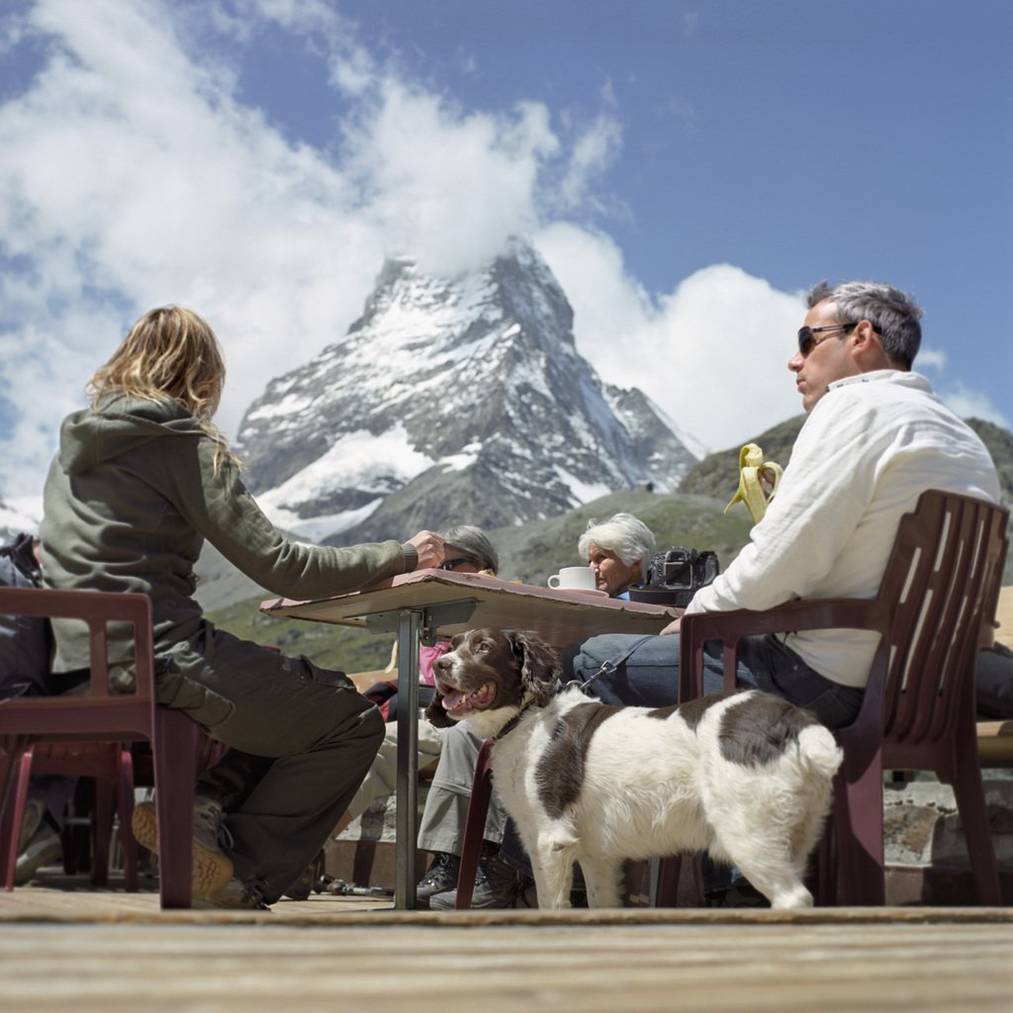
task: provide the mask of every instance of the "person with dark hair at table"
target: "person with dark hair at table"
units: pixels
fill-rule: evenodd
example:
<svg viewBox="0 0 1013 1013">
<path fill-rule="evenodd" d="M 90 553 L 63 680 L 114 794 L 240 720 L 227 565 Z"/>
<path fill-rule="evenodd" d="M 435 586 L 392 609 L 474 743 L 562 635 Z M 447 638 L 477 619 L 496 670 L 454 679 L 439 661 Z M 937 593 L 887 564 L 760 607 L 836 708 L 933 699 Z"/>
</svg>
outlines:
<svg viewBox="0 0 1013 1013">
<path fill-rule="evenodd" d="M 386 722 L 385 738 L 370 768 L 334 832 L 339 833 L 350 820 L 363 813 L 376 798 L 393 793 L 396 787 L 397 761 L 397 708 L 398 704 L 397 679 L 366 688 L 365 696 L 377 703 Z M 471 525 L 458 525 L 439 532 L 444 541 L 445 558 L 440 565 L 441 570 L 459 573 L 478 573 L 494 577 L 499 567 L 498 553 L 482 528 Z M 433 664 L 451 645 L 443 639 L 430 646 L 419 645 L 419 706 L 424 709 L 432 699 L 434 681 Z M 446 729 L 436 728 L 420 714 L 418 728 L 418 766 L 420 770 L 436 764 L 440 756 Z M 390 667 L 396 666 L 397 648 L 396 641 Z"/>
</svg>

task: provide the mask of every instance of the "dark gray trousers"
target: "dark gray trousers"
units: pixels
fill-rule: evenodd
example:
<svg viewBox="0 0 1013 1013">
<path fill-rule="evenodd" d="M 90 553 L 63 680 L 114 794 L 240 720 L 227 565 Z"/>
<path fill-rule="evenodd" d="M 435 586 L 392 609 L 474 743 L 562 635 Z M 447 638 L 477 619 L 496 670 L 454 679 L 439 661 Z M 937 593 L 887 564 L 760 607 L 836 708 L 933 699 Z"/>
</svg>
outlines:
<svg viewBox="0 0 1013 1013">
<path fill-rule="evenodd" d="M 230 749 L 220 762 L 198 779 L 197 794 L 220 801 L 234 842 L 231 853 L 239 879 L 258 883 L 268 904 L 278 899 L 317 854 L 367 772 L 384 737 L 384 722 L 373 704 L 358 694 L 344 673 L 321 669 L 303 657 L 290 658 L 207 626 L 198 636 L 157 655 L 158 702 L 184 711 Z"/>
</svg>

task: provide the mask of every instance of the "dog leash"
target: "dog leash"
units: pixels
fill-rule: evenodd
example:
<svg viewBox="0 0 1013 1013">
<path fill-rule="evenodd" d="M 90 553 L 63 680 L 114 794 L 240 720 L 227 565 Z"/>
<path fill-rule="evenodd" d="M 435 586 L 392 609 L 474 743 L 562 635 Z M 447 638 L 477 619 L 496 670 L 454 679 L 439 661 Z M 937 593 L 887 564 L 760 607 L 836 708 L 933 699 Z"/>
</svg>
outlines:
<svg viewBox="0 0 1013 1013">
<path fill-rule="evenodd" d="M 564 689 L 576 686 L 582 693 L 592 683 L 603 675 L 611 674 L 624 664 L 635 651 L 647 641 L 652 639 L 653 635 L 645 635 L 637 640 L 631 647 L 616 659 L 604 661 L 598 671 L 585 681 L 579 683 L 576 679 L 568 681 L 563 687 Z M 517 727 L 522 717 L 532 704 L 526 703 L 521 708 L 492 738 L 493 742 L 501 740 Z"/>
<path fill-rule="evenodd" d="M 567 683 L 565 688 L 576 686 L 582 693 L 592 683 L 600 677 L 604 675 L 612 674 L 631 657 L 634 652 L 648 640 L 652 639 L 652 635 L 646 635 L 639 640 L 616 660 L 608 660 L 604 661 L 598 671 L 589 678 L 583 682 L 579 682 L 575 679 Z"/>
</svg>

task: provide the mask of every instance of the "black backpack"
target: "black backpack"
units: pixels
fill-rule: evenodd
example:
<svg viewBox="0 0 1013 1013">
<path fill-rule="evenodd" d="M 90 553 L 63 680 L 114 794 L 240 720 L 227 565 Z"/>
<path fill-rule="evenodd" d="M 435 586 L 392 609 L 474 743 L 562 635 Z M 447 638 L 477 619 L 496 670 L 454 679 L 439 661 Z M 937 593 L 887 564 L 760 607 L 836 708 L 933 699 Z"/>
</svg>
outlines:
<svg viewBox="0 0 1013 1013">
<path fill-rule="evenodd" d="M 37 695 L 46 692 L 47 677 L 51 662 L 53 646 L 53 635 L 48 619 L 0 614 L 0 699 L 23 695 Z M 0 545 L 0 587 L 41 587 L 41 573 L 35 559 L 32 534 L 20 533 L 11 544 Z"/>
</svg>

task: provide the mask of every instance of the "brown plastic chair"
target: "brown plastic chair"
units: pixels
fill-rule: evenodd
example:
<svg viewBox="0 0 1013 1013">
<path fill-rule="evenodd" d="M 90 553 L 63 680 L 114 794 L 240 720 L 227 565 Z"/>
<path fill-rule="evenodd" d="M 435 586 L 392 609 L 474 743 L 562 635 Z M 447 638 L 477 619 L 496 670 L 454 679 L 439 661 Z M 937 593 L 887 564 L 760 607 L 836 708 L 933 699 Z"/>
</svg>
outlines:
<svg viewBox="0 0 1013 1013">
<path fill-rule="evenodd" d="M 94 790 L 90 822 L 91 856 L 90 880 L 93 886 L 107 886 L 114 812 L 119 818 L 119 839 L 123 851 L 125 888 L 130 893 L 138 890 L 138 847 L 131 831 L 135 780 L 133 759 L 128 742 L 54 742 L 29 744 L 14 760 L 13 804 L 7 808 L 7 818 L 0 825 L 0 882 L 7 891 L 13 889 L 17 855 L 24 809 L 31 776 L 40 774 L 93 778 Z M 66 852 L 69 844 L 65 834 L 65 872 L 76 872 L 77 862 Z"/>
<path fill-rule="evenodd" d="M 837 628 L 873 630 L 881 634 L 859 715 L 853 724 L 835 733 L 844 751 L 844 761 L 836 779 L 833 811 L 820 853 L 819 900 L 854 905 L 882 905 L 885 901 L 883 833 L 883 769 L 930 770 L 953 788 L 969 851 L 979 902 L 992 905 L 1001 904 L 997 863 L 988 823 L 977 750 L 974 698 L 974 661 L 982 620 L 994 616 L 1007 548 L 1006 528 L 1008 511 L 976 499 L 932 490 L 922 494 L 914 512 L 903 517 L 877 596 L 868 600 L 842 599 L 800 600 L 763 612 L 699 613 L 682 618 L 679 701 L 703 695 L 703 644 L 722 640 L 726 688 L 734 687 L 737 644 L 741 637 L 779 632 Z M 671 903 L 678 878 L 677 859 L 666 859 L 664 901 Z"/>
<path fill-rule="evenodd" d="M 139 886 L 138 862 L 139 848 L 131 830 L 135 786 L 151 786 L 155 783 L 151 752 L 132 750 L 130 742 L 61 742 L 37 744 L 27 747 L 15 762 L 14 799 L 27 799 L 31 776 L 39 774 L 92 778 L 94 784 L 89 823 L 90 843 L 90 883 L 103 888 L 108 882 L 114 813 L 119 819 L 118 836 L 122 850 L 125 890 L 136 893 Z M 8 810 L 11 820 L 0 822 L 0 883 L 5 889 L 12 890 L 16 871 L 17 847 L 9 842 L 20 842 L 24 801 Z M 224 744 L 211 739 L 201 729 L 197 750 L 196 771 L 201 772 L 214 766 L 227 750 Z M 64 835 L 64 869 L 67 874 L 76 874 L 81 864 L 65 828 Z M 15 822 L 15 811 L 21 811 L 22 817 Z"/>
<path fill-rule="evenodd" d="M 492 786 L 492 775 L 491 754 L 493 739 L 488 739 L 482 743 L 477 759 L 462 841 L 456 892 L 456 909 L 465 910 L 470 908 L 476 879 L 478 863 L 480 857 L 486 819 L 490 802 Z"/>
<path fill-rule="evenodd" d="M 183 712 L 155 705 L 154 691 L 151 602 L 144 594 L 87 591 L 57 591 L 28 588 L 0 588 L 0 614 L 79 619 L 88 623 L 90 631 L 90 679 L 86 693 L 48 697 L 23 697 L 0 701 L 0 802 L 4 810 L 0 844 L 0 869 L 6 882 L 11 882 L 17 847 L 16 826 L 20 828 L 27 790 L 25 751 L 37 743 L 149 741 L 152 752 L 158 816 L 161 906 L 166 909 L 191 907 L 191 854 L 193 794 L 200 730 Z M 135 692 L 111 695 L 108 684 L 107 623 L 129 624 L 133 628 Z"/>
</svg>

